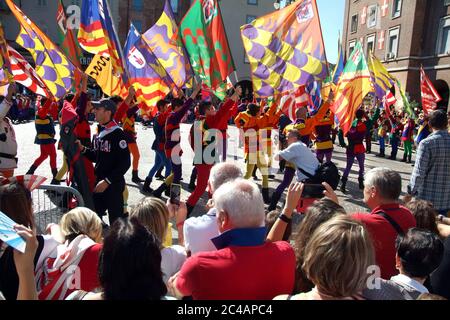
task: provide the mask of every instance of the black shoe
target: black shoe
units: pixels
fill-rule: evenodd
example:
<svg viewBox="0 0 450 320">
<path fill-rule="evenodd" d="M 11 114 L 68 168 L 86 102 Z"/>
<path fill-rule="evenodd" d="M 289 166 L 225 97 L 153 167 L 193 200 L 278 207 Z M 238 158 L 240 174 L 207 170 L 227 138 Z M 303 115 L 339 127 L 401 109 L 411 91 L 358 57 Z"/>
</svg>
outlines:
<svg viewBox="0 0 450 320">
<path fill-rule="evenodd" d="M 36 166 L 32 165 L 26 173 L 26 175 L 33 175 L 35 171 L 37 168 Z"/>
<path fill-rule="evenodd" d="M 342 178 L 341 181 L 340 191 L 345 194 L 347 193 L 346 186 L 347 182 L 347 178 Z"/>
<path fill-rule="evenodd" d="M 271 174 L 272 175 L 268 175 L 269 180 L 270 179 L 274 179 L 275 177 L 275 175 Z"/>
<path fill-rule="evenodd" d="M 359 186 L 359 188 L 360 190 L 364 190 L 364 178 L 360 178 L 362 177 L 358 178 Z"/>
<path fill-rule="evenodd" d="M 163 182 L 157 189 L 152 192 L 152 196 L 156 198 L 160 198 L 162 197 L 162 193 L 166 191 L 166 189 L 169 189 L 170 192 L 169 186 L 168 186 L 164 183 Z"/>
<path fill-rule="evenodd" d="M 268 209 L 267 208 L 268 212 L 269 212 L 277 209 L 277 205 L 281 197 L 281 195 L 276 193 L 273 193 L 271 199 Z"/>
<path fill-rule="evenodd" d="M 161 180 L 165 180 L 165 179 L 162 175 L 157 175 L 155 176 L 156 180 L 163 181 Z"/>
<path fill-rule="evenodd" d="M 167 186 L 164 192 L 164 193 L 166 197 L 170 197 L 171 196 L 170 191 L 170 186 Z"/>
<path fill-rule="evenodd" d="M 143 186 L 142 191 L 144 193 L 151 194 L 153 193 L 153 189 L 150 187 L 151 181 L 152 183 L 151 179 L 147 178 L 146 179 Z"/>
<path fill-rule="evenodd" d="M 262 192 L 263 200 L 265 204 L 270 204 L 271 200 L 269 194 L 269 189 L 267 188 L 262 188 Z"/>
<path fill-rule="evenodd" d="M 140 179 L 138 175 L 138 171 L 137 170 L 133 170 L 132 173 L 132 182 L 138 184 L 144 182 L 144 180 Z"/>
<path fill-rule="evenodd" d="M 259 181 L 259 178 L 255 175 L 254 177 L 253 175 L 253 180 L 255 181 Z"/>
</svg>

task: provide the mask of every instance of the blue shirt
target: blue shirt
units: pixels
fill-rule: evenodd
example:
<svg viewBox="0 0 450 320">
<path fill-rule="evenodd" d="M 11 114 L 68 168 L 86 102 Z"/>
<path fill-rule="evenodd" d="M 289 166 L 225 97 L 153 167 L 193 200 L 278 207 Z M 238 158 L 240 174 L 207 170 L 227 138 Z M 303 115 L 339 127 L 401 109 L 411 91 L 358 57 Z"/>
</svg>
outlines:
<svg viewBox="0 0 450 320">
<path fill-rule="evenodd" d="M 436 210 L 446 210 L 450 209 L 450 134 L 446 131 L 438 131 L 433 133 L 427 138 L 420 143 L 417 153 L 416 161 L 408 189 L 410 194 L 420 199 L 432 202 Z"/>
</svg>

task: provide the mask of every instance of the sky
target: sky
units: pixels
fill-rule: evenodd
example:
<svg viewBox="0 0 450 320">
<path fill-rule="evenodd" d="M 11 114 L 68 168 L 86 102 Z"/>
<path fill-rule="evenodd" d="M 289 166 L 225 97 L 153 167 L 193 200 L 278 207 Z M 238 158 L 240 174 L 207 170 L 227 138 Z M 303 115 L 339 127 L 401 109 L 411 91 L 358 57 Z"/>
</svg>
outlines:
<svg viewBox="0 0 450 320">
<path fill-rule="evenodd" d="M 328 62 L 335 64 L 338 57 L 338 37 L 340 31 L 342 36 L 342 32 L 344 16 L 345 6 L 345 0 L 317 0 L 323 35 Z"/>
</svg>

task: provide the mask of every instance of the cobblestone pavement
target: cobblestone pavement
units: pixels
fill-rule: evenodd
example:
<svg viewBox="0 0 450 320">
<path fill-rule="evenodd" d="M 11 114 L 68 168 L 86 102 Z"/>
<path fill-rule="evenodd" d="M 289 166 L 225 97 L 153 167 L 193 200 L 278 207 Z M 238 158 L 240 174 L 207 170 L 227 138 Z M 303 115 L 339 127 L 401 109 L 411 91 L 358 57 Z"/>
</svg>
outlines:
<svg viewBox="0 0 450 320">
<path fill-rule="evenodd" d="M 24 174 L 39 155 L 39 146 L 34 144 L 35 130 L 33 121 L 25 124 L 15 125 L 15 129 L 19 148 L 18 152 L 19 164 L 16 174 Z M 347 195 L 337 192 L 341 203 L 348 212 L 368 211 L 363 202 L 363 194 L 358 188 L 358 167 L 356 162 L 349 176 Z M 138 140 L 141 155 L 139 176 L 144 179 L 154 162 L 154 153 L 151 149 L 151 145 L 154 139 L 154 134 L 152 128 L 147 128 L 138 123 L 136 125 Z M 375 167 L 387 167 L 398 171 L 402 177 L 403 191 L 406 192 L 406 187 L 412 171 L 412 165 L 375 157 L 375 152 L 378 152 L 378 145 L 372 144 L 373 153 L 366 156 L 366 171 Z M 190 147 L 187 138 L 191 125 L 183 124 L 181 128 L 183 154 L 182 159 L 183 164 L 182 199 L 187 199 L 189 193 L 187 186 L 192 169 L 193 152 Z M 229 161 L 235 161 L 245 170 L 242 148 L 238 148 L 238 130 L 231 125 L 228 131 L 228 155 Z M 140 193 L 140 186 L 131 182 L 131 168 L 126 175 L 126 179 L 129 192 L 128 204 L 133 205 L 146 196 Z M 342 173 L 346 163 L 345 149 L 336 147 L 332 158 Z M 36 174 L 44 176 L 49 178 L 48 183 L 52 180 L 48 159 L 36 170 Z M 194 211 L 194 215 L 199 215 L 205 212 L 204 206 L 207 200 L 205 194 Z M 271 192 L 275 189 L 282 180 L 282 175 L 276 174 L 275 180 L 270 181 Z M 58 150 L 58 168 L 62 162 L 62 153 Z M 161 182 L 154 179 L 152 187 L 156 188 Z M 274 143 L 274 151 L 277 150 L 277 137 L 275 132 Z M 278 162 L 274 162 L 274 171 L 278 171 Z M 403 153 L 399 151 L 398 158 L 402 157 Z M 59 133 L 59 124 L 55 129 Z M 385 151 L 390 154 L 390 148 Z M 95 125 L 91 130 L 95 131 Z M 260 179 L 262 174 L 258 173 Z M 260 184 L 261 180 L 256 182 Z"/>
</svg>

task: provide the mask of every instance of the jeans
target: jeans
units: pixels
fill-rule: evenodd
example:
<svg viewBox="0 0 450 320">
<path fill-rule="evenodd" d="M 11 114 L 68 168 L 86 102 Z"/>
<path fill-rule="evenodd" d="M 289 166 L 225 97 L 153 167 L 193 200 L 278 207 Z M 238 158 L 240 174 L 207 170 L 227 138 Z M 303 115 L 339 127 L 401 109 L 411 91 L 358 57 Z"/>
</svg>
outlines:
<svg viewBox="0 0 450 320">
<path fill-rule="evenodd" d="M 165 169 L 165 178 L 166 178 L 170 175 L 171 171 L 171 162 L 166 156 L 164 151 L 159 150 L 155 150 L 156 155 L 155 159 L 155 163 L 154 165 L 149 172 L 147 178 L 152 179 L 158 170 L 162 168 L 164 165 Z"/>
<path fill-rule="evenodd" d="M 392 150 L 391 156 L 394 160 L 397 156 L 399 142 L 399 138 L 397 137 L 391 137 L 390 139 Z"/>
<path fill-rule="evenodd" d="M 380 155 L 383 155 L 384 157 L 385 153 L 385 139 L 384 137 L 380 137 L 379 139 L 380 151 Z"/>
</svg>

